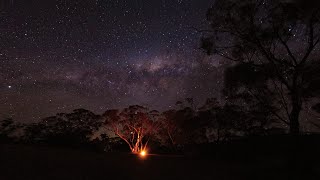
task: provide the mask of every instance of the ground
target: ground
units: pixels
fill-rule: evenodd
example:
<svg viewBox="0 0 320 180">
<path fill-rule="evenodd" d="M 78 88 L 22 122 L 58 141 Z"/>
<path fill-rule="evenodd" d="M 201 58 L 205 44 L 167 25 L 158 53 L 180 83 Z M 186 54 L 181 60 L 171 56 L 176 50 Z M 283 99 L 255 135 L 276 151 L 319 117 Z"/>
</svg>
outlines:
<svg viewBox="0 0 320 180">
<path fill-rule="evenodd" d="M 229 156 L 221 156 L 217 152 L 210 154 L 208 152 L 200 153 L 189 152 L 183 155 L 149 155 L 144 158 L 128 153 L 99 153 L 81 150 L 40 146 L 35 147 L 28 145 L 1 144 L 0 147 L 0 180 L 23 179 L 41 180 L 46 179 L 90 180 L 99 179 L 137 179 L 141 180 L 148 179 L 173 179 L 177 180 L 182 179 L 216 179 L 220 180 L 225 179 L 256 179 L 320 179 L 320 161 L 319 156 L 309 155 L 316 151 L 312 149 L 306 158 L 297 158 L 298 165 L 294 167 L 289 166 L 291 161 L 286 158 L 282 158 L 281 152 L 278 156 L 271 154 L 262 154 L 262 156 L 250 156 L 251 152 L 244 153 L 240 150 Z M 229 155 L 230 151 L 225 151 L 223 147 L 219 149 Z M 259 150 L 251 148 L 253 152 Z M 206 151 L 211 148 L 205 148 Z"/>
</svg>

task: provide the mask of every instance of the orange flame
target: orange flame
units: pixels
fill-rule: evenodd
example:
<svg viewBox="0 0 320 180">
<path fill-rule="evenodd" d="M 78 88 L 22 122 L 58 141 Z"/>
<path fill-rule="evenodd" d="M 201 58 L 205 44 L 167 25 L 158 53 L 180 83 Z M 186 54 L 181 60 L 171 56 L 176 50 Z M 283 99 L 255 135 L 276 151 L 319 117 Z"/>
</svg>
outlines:
<svg viewBox="0 0 320 180">
<path fill-rule="evenodd" d="M 142 156 L 142 157 L 146 156 L 147 152 L 143 150 L 143 151 L 140 152 L 140 156 Z"/>
</svg>

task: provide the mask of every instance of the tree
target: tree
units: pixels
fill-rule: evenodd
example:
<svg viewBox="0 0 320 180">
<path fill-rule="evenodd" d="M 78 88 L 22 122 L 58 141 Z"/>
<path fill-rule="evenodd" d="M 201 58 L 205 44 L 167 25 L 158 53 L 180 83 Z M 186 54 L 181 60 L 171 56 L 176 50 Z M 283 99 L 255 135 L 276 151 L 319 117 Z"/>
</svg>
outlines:
<svg viewBox="0 0 320 180">
<path fill-rule="evenodd" d="M 146 108 L 141 106 L 135 105 L 124 109 L 122 111 L 116 110 L 108 110 L 102 115 L 105 119 L 105 127 L 126 142 L 130 149 L 132 153 L 138 153 L 146 149 L 149 141 L 156 133 L 159 127 L 158 119 L 159 117 L 157 111 L 150 111 Z"/>
<path fill-rule="evenodd" d="M 71 113 L 59 113 L 55 116 L 45 118 L 38 123 L 30 125 L 26 128 L 26 136 L 28 140 L 35 141 L 43 141 L 48 143 L 61 144 L 66 144 L 70 145 L 75 144 L 84 144 L 90 142 L 90 137 L 93 133 L 95 131 L 101 126 L 101 116 L 97 115 L 90 111 L 83 109 L 76 109 Z"/>
<path fill-rule="evenodd" d="M 166 128 L 167 134 L 170 134 L 171 138 L 169 138 L 176 142 L 173 144 L 186 144 L 203 143 L 208 141 L 207 130 L 212 120 L 212 117 L 209 111 L 209 107 L 216 103 L 216 100 L 211 98 L 207 99 L 206 104 L 199 108 L 195 104 L 193 98 L 186 98 L 183 102 L 179 101 L 175 104 L 179 104 L 179 109 L 175 110 L 167 111 L 163 113 L 164 117 L 165 117 L 163 121 L 165 123 L 162 127 Z"/>
<path fill-rule="evenodd" d="M 9 118 L 5 119 L 4 119 L 0 121 L 0 140 L 9 140 L 13 137 L 9 137 L 20 127 L 20 125 L 14 122 L 13 119 Z"/>
<path fill-rule="evenodd" d="M 320 113 L 320 103 L 319 103 L 314 106 L 313 107 L 314 110 L 318 113 Z"/>
<path fill-rule="evenodd" d="M 320 88 L 314 85 L 319 83 L 318 73 L 310 73 L 310 64 L 319 64 L 317 47 L 320 40 L 320 14 L 319 7 L 315 4 L 304 6 L 301 1 L 255 0 L 216 0 L 214 4 L 207 12 L 207 19 L 210 24 L 210 30 L 202 30 L 205 34 L 202 40 L 202 47 L 209 55 L 216 55 L 232 61 L 236 64 L 236 69 L 247 74 L 240 79 L 234 79 L 234 83 L 239 80 L 236 85 L 242 85 L 232 87 L 235 91 L 243 90 L 243 86 L 251 96 L 262 102 L 261 97 L 269 94 L 277 100 L 270 104 L 264 103 L 266 109 L 281 121 L 289 126 L 291 134 L 299 134 L 300 130 L 300 125 L 299 118 L 304 102 L 309 98 L 318 94 L 308 94 L 308 88 Z"/>
<path fill-rule="evenodd" d="M 160 123 L 161 123 L 160 134 L 163 145 L 164 143 L 167 147 L 171 147 L 176 151 L 177 146 L 183 144 L 185 139 L 183 135 L 184 133 L 182 128 L 182 124 L 181 119 L 177 117 L 177 111 L 175 110 L 168 110 L 164 112 L 163 111 L 162 116 L 163 118 Z"/>
<path fill-rule="evenodd" d="M 311 108 L 317 113 L 316 118 L 318 120 L 320 120 L 320 114 L 319 116 L 320 112 L 320 103 L 318 103 Z M 311 122 L 313 125 L 319 129 L 320 129 L 320 125 L 318 123 L 312 122 Z"/>
</svg>

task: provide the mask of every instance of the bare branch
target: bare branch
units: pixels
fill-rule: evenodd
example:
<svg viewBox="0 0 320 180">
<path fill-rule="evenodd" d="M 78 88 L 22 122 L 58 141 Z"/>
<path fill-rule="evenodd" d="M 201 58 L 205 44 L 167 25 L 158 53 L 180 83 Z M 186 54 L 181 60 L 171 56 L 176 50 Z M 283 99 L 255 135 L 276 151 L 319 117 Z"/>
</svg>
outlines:
<svg viewBox="0 0 320 180">
<path fill-rule="evenodd" d="M 286 124 L 289 125 L 289 122 L 288 122 L 282 118 L 279 114 L 273 111 L 271 107 L 262 100 L 256 95 L 253 93 L 251 92 L 253 91 L 248 90 L 251 95 L 257 99 L 260 103 L 264 104 L 264 105 L 270 113 L 271 113 L 275 116 L 281 121 Z"/>
<path fill-rule="evenodd" d="M 279 93 L 281 98 L 282 105 L 284 106 L 287 116 L 290 117 L 290 115 L 287 101 L 285 100 L 283 88 L 281 83 L 280 88 L 278 86 L 274 80 L 272 80 L 273 83 L 276 89 Z"/>
<path fill-rule="evenodd" d="M 309 43 L 307 50 L 307 51 L 305 55 L 302 59 L 300 63 L 300 65 L 303 65 L 308 59 L 308 58 L 313 50 L 314 50 L 315 46 L 319 43 L 319 39 L 316 40 L 316 42 L 314 42 L 314 26 L 313 21 L 311 18 L 309 25 L 309 30 L 308 45 Z"/>
<path fill-rule="evenodd" d="M 289 55 L 293 61 L 296 67 L 296 65 L 298 65 L 297 59 L 295 57 L 289 47 L 286 41 L 283 40 L 279 34 L 278 32 L 277 34 L 278 38 L 283 46 L 285 47 Z"/>
</svg>

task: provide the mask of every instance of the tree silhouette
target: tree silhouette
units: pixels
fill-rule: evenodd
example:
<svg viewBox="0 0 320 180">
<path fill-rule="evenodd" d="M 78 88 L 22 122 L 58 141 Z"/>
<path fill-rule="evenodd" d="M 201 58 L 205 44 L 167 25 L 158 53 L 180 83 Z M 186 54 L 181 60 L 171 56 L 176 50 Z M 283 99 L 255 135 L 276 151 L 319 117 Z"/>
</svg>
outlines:
<svg viewBox="0 0 320 180">
<path fill-rule="evenodd" d="M 4 119 L 0 121 L 0 140 L 5 141 L 11 140 L 12 138 L 13 137 L 9 137 L 20 127 L 20 125 L 14 122 L 13 119 L 9 118 L 5 119 Z"/>
<path fill-rule="evenodd" d="M 163 124 L 164 132 L 167 136 L 172 145 L 176 146 L 177 145 L 205 142 L 207 141 L 206 132 L 206 127 L 211 118 L 204 118 L 203 116 L 199 116 L 200 109 L 198 107 L 193 98 L 186 98 L 182 101 L 177 101 L 176 103 L 178 110 L 170 110 L 166 111 L 162 114 L 164 118 L 162 122 Z"/>
<path fill-rule="evenodd" d="M 43 141 L 48 143 L 73 145 L 74 144 L 84 144 L 90 142 L 90 137 L 94 131 L 98 130 L 101 124 L 101 119 L 99 115 L 95 115 L 93 112 L 83 109 L 77 109 L 70 113 L 59 113 L 55 116 L 44 118 L 41 122 L 30 125 L 26 128 L 26 136 L 29 141 Z"/>
<path fill-rule="evenodd" d="M 190 139 L 192 132 L 193 134 L 193 130 L 192 128 L 187 126 L 187 123 L 191 124 L 191 122 L 193 122 L 195 114 L 193 110 L 191 108 L 187 107 L 183 108 L 181 103 L 179 111 L 177 110 L 171 109 L 166 111 L 161 114 L 162 118 L 160 124 L 161 122 L 161 127 L 159 132 L 162 142 L 165 146 L 170 147 L 175 151 L 179 150 L 178 148 L 187 143 L 192 139 Z"/>
<path fill-rule="evenodd" d="M 320 113 L 320 103 L 314 106 L 313 107 L 314 110 L 318 113 Z"/>
<path fill-rule="evenodd" d="M 163 119 L 161 122 L 161 128 L 162 126 L 160 133 L 162 137 L 162 140 L 164 144 L 167 144 L 167 146 L 172 146 L 174 149 L 178 143 L 179 143 L 177 139 L 180 133 L 181 133 L 181 129 L 177 122 L 175 118 L 176 112 L 175 110 L 169 110 L 162 113 Z"/>
<path fill-rule="evenodd" d="M 149 141 L 152 136 L 154 136 L 159 127 L 159 123 L 158 120 L 159 116 L 157 111 L 150 111 L 146 108 L 141 106 L 135 105 L 124 109 L 122 111 L 116 110 L 108 110 L 102 115 L 105 119 L 105 127 L 126 142 L 133 153 L 138 153 L 146 149 Z"/>
<path fill-rule="evenodd" d="M 202 47 L 209 54 L 217 55 L 229 60 L 234 61 L 236 65 L 232 77 L 229 82 L 232 81 L 234 86 L 229 86 L 235 91 L 244 91 L 243 89 L 253 97 L 263 103 L 268 110 L 281 121 L 289 126 L 291 134 L 299 134 L 300 130 L 299 116 L 303 106 L 303 102 L 309 98 L 318 94 L 307 93 L 309 88 L 313 88 L 312 92 L 318 91 L 319 77 L 312 69 L 312 64 L 319 64 L 317 53 L 317 46 L 320 40 L 320 15 L 319 6 L 314 5 L 302 6 L 301 2 L 268 0 L 217 0 L 212 7 L 208 10 L 207 19 L 210 24 L 210 29 L 201 31 L 206 33 L 202 40 Z M 271 103 L 264 103 L 260 97 L 267 97 L 275 97 Z"/>
</svg>

